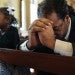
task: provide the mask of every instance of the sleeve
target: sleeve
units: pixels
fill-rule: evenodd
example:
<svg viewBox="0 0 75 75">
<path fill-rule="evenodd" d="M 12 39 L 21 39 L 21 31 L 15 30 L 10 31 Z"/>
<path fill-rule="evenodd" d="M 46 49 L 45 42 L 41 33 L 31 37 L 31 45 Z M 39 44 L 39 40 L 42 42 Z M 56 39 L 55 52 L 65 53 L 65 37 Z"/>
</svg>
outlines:
<svg viewBox="0 0 75 75">
<path fill-rule="evenodd" d="M 73 55 L 73 47 L 72 43 L 63 41 L 56 39 L 56 41 L 54 51 L 55 53 L 59 53 L 60 55 L 71 56 Z"/>
<path fill-rule="evenodd" d="M 29 50 L 26 45 L 28 41 L 27 39 L 25 42 L 20 45 L 20 50 L 28 52 L 26 51 L 30 51 Z"/>
</svg>

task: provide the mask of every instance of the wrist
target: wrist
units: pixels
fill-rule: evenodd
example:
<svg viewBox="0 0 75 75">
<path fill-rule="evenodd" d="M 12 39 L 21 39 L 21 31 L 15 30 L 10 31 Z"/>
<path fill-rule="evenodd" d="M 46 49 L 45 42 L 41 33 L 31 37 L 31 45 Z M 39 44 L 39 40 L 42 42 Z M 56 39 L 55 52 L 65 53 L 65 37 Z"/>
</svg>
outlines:
<svg viewBox="0 0 75 75">
<path fill-rule="evenodd" d="M 47 47 L 53 50 L 54 50 L 55 46 L 56 39 L 53 39 L 49 41 L 48 42 L 46 45 Z"/>
<path fill-rule="evenodd" d="M 56 39 L 52 39 L 54 40 L 51 42 L 51 49 L 53 49 L 54 51 Z"/>
<path fill-rule="evenodd" d="M 26 45 L 29 50 L 33 50 L 35 48 L 31 46 L 28 40 L 26 44 Z"/>
</svg>

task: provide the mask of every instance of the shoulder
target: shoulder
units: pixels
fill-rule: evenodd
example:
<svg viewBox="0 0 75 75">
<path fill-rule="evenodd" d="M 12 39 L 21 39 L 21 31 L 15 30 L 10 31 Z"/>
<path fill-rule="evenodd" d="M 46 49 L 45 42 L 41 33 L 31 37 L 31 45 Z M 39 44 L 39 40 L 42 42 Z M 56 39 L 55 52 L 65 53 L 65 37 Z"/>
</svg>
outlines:
<svg viewBox="0 0 75 75">
<path fill-rule="evenodd" d="M 74 23 L 75 23 L 75 16 L 73 14 L 71 17 L 71 22 Z"/>
<path fill-rule="evenodd" d="M 75 28 L 75 16 L 73 14 L 71 17 L 71 27 Z"/>
<path fill-rule="evenodd" d="M 10 26 L 7 32 L 7 35 L 19 35 L 18 30 L 16 27 Z"/>
<path fill-rule="evenodd" d="M 75 42 L 75 33 L 74 35 L 75 31 L 75 16 L 71 16 L 71 28 L 69 37 L 69 41 L 74 42 Z"/>
<path fill-rule="evenodd" d="M 18 29 L 16 27 L 10 26 L 9 30 L 14 32 L 18 32 Z"/>
</svg>

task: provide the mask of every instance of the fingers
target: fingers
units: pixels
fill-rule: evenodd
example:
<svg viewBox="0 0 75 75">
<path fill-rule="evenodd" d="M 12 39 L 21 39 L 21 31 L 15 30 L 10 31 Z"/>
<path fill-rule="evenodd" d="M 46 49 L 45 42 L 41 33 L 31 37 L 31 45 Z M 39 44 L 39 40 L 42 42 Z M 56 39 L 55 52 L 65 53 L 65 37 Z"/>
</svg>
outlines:
<svg viewBox="0 0 75 75">
<path fill-rule="evenodd" d="M 39 19 L 39 21 L 45 23 L 43 24 L 47 25 L 53 24 L 53 21 L 43 18 L 41 19 Z"/>
<path fill-rule="evenodd" d="M 43 18 L 42 19 L 38 19 L 33 22 L 32 25 L 29 26 L 29 30 L 31 30 L 31 32 L 39 32 L 46 28 L 46 26 L 52 26 L 53 22 L 47 19 Z"/>
<path fill-rule="evenodd" d="M 29 31 L 32 27 L 37 26 L 35 27 L 45 28 L 46 25 L 42 22 L 38 20 L 37 20 L 33 22 L 31 26 L 29 26 Z"/>
<path fill-rule="evenodd" d="M 44 28 L 39 27 L 35 26 L 31 28 L 30 31 L 30 32 L 35 33 L 36 32 L 40 32 L 44 30 Z"/>
</svg>

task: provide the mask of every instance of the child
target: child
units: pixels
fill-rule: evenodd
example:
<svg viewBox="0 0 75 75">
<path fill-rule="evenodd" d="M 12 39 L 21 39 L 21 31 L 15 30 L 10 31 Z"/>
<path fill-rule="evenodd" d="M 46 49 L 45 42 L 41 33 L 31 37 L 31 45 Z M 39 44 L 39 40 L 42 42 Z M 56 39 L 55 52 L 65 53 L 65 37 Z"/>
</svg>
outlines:
<svg viewBox="0 0 75 75">
<path fill-rule="evenodd" d="M 2 7 L 2 8 L 0 8 L 0 48 L 9 48 L 9 49 L 16 49 L 17 48 L 17 46 L 20 42 L 18 31 L 16 27 L 14 27 L 12 25 L 16 25 L 17 24 L 17 21 L 16 18 L 13 15 L 14 10 L 12 9 L 7 7 Z M 14 75 L 14 70 L 15 69 L 13 65 L 6 64 L 8 63 L 2 62 L 2 61 L 0 61 L 0 75 Z M 19 68 L 17 67 L 16 69 L 18 69 L 16 70 L 17 72 L 19 74 L 18 70 L 20 69 L 21 70 L 21 68 Z M 23 74 L 23 75 L 26 75 L 26 74 Z M 24 69 L 22 68 L 22 69 Z M 22 74 L 21 74 L 22 75 Z"/>
<path fill-rule="evenodd" d="M 15 11 L 11 9 L 11 11 L 9 8 L 5 7 L 4 8 L 0 8 L 0 46 L 1 48 L 5 48 L 16 49 L 16 47 L 20 41 L 17 28 L 16 28 L 11 25 L 17 23 L 16 19 L 12 14 L 13 11 Z M 9 14 L 9 12 L 10 12 L 10 13 Z"/>
</svg>

